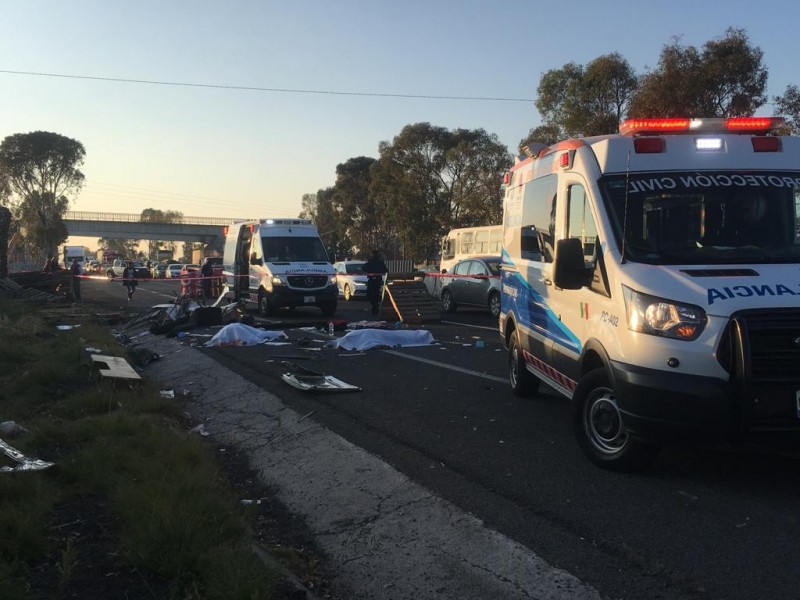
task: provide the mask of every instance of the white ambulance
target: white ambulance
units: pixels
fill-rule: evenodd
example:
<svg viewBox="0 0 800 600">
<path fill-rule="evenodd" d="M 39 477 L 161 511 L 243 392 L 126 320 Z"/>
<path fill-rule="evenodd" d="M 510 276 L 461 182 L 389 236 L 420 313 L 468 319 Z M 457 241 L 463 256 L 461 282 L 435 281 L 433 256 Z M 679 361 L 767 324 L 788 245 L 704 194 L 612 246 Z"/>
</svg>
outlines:
<svg viewBox="0 0 800 600">
<path fill-rule="evenodd" d="M 536 394 L 541 380 L 572 400 L 574 427 L 580 446 L 594 463 L 613 470 L 638 470 L 649 464 L 664 441 L 689 434 L 743 437 L 759 432 L 800 432 L 800 138 L 774 135 L 783 119 L 754 117 L 722 119 L 638 119 L 624 122 L 619 134 L 564 141 L 552 146 L 531 147 L 506 175 L 500 331 L 508 351 L 511 388 L 518 395 Z"/>
<path fill-rule="evenodd" d="M 338 293 L 336 274 L 315 226 L 307 219 L 269 218 L 256 221 L 238 221 L 227 227 L 223 259 L 223 275 L 228 289 L 227 296 L 233 301 L 243 300 L 256 304 L 263 315 L 273 315 L 278 308 L 312 306 L 319 307 L 325 316 L 334 315 L 337 307 Z"/>
</svg>

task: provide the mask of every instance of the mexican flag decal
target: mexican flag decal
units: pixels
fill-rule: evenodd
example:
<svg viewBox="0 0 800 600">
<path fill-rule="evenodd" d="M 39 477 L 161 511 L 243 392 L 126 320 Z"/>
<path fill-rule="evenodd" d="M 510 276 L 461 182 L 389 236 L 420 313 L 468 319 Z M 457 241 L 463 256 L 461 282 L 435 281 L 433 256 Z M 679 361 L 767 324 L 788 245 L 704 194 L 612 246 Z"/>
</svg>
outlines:
<svg viewBox="0 0 800 600">
<path fill-rule="evenodd" d="M 580 305 L 581 318 L 588 320 L 589 318 L 589 307 L 588 303 L 582 302 Z"/>
</svg>

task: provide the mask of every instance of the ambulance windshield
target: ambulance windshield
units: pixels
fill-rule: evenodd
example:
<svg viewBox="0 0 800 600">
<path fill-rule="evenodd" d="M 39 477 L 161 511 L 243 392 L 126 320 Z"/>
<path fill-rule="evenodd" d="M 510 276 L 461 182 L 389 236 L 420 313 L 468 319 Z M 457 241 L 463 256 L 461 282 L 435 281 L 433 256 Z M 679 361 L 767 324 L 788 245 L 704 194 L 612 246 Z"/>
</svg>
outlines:
<svg viewBox="0 0 800 600">
<path fill-rule="evenodd" d="M 800 263 L 800 172 L 763 172 L 727 171 L 723 172 L 681 172 L 635 173 L 602 177 L 600 181 L 618 245 L 622 246 L 623 230 L 626 260 L 657 264 Z"/>
<path fill-rule="evenodd" d="M 266 262 L 328 262 L 328 257 L 326 251 L 319 237 L 277 236 L 265 236 L 261 238 Z"/>
</svg>

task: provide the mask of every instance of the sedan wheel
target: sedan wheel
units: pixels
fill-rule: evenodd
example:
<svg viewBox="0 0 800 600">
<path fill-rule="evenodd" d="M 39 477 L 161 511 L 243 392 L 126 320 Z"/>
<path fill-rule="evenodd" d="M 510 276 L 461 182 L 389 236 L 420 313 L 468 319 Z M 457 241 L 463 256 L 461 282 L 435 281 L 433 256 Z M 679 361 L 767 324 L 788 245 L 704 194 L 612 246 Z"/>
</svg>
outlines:
<svg viewBox="0 0 800 600">
<path fill-rule="evenodd" d="M 448 290 L 443 290 L 441 298 L 442 306 L 445 312 L 449 312 L 450 313 L 455 312 L 457 307 L 455 301 L 453 300 L 451 292 Z"/>
<path fill-rule="evenodd" d="M 352 299 L 352 295 L 351 290 L 349 284 L 345 284 L 343 292 L 344 298 L 347 302 L 348 301 Z"/>
</svg>

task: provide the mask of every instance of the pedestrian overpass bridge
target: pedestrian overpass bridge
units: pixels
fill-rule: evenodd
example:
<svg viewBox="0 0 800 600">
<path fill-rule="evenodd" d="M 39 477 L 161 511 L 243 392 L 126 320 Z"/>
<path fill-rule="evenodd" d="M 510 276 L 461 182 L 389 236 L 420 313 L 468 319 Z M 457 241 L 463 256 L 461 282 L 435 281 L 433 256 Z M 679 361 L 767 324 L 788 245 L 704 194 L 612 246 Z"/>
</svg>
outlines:
<svg viewBox="0 0 800 600">
<path fill-rule="evenodd" d="M 184 216 L 179 222 L 142 221 L 141 214 L 132 214 L 101 212 L 90 212 L 68 211 L 63 218 L 69 236 L 76 236 L 167 241 L 197 242 L 204 243 L 221 253 L 224 245 L 224 227 L 239 219 Z"/>
</svg>

